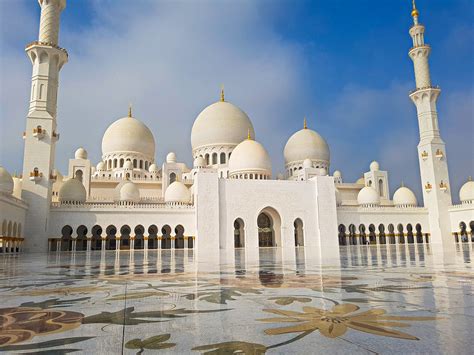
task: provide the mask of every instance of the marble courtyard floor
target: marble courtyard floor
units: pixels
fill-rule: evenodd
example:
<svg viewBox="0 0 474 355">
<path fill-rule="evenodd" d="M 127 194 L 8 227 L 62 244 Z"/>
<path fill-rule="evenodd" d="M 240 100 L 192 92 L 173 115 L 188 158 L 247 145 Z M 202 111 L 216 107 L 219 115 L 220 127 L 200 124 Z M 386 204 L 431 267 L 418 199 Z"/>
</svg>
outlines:
<svg viewBox="0 0 474 355">
<path fill-rule="evenodd" d="M 304 248 L 299 248 L 283 256 L 280 249 L 261 249 L 257 255 L 247 255 L 242 251 L 225 255 L 199 255 L 199 263 L 192 250 L 168 250 L 91 252 L 9 255 L 0 255 L 0 352 L 47 354 L 83 353 L 88 354 L 145 354 L 149 353 L 210 354 L 284 354 L 427 353 L 472 354 L 474 318 L 472 247 L 471 243 L 457 246 L 451 253 L 437 254 L 430 245 L 347 246 L 340 249 L 340 258 L 321 261 L 320 256 Z"/>
</svg>

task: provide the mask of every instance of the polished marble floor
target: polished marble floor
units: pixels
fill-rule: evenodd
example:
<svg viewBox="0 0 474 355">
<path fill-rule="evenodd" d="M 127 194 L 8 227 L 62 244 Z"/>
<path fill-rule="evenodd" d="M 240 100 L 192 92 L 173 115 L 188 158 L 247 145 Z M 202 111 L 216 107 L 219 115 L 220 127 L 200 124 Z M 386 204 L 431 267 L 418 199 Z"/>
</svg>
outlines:
<svg viewBox="0 0 474 355">
<path fill-rule="evenodd" d="M 283 253 L 278 249 L 262 249 L 254 255 L 247 255 L 242 251 L 219 255 L 197 255 L 191 250 L 158 250 L 127 252 L 91 252 L 9 255 L 0 255 L 0 352 L 47 354 L 83 353 L 88 354 L 145 354 L 157 352 L 187 354 L 307 354 L 326 353 L 337 354 L 376 353 L 397 354 L 420 353 L 470 354 L 473 348 L 474 309 L 472 255 L 472 244 L 457 245 L 451 252 L 440 252 L 428 245 L 341 246 L 339 258 L 322 257 L 316 252 L 302 248 Z"/>
</svg>

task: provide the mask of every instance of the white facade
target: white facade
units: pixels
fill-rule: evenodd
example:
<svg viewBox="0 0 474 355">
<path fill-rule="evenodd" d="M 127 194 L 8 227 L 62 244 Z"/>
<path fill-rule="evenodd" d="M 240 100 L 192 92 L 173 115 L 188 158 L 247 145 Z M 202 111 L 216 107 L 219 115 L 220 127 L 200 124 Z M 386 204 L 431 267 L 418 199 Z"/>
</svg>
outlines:
<svg viewBox="0 0 474 355">
<path fill-rule="evenodd" d="M 84 148 L 79 148 L 69 163 L 69 169 L 64 178 L 55 168 L 55 143 L 58 139 L 56 114 L 59 71 L 67 61 L 67 52 L 58 46 L 59 18 L 67 0 L 40 0 L 41 12 L 40 39 L 28 45 L 26 51 L 33 65 L 32 90 L 26 128 L 23 179 L 12 178 L 5 169 L 0 168 L 1 252 L 18 251 L 22 245 L 29 251 L 66 250 L 190 248 L 216 254 L 220 249 L 229 251 L 243 247 L 247 253 L 253 253 L 261 247 L 277 247 L 283 258 L 294 253 L 294 247 L 312 248 L 322 257 L 338 255 L 340 244 L 413 243 L 436 243 L 447 249 L 457 241 L 471 241 L 474 225 L 474 194 L 471 180 L 461 190 L 461 205 L 452 205 L 445 145 L 440 136 L 436 106 L 440 90 L 431 84 L 428 62 L 430 47 L 424 44 L 424 27 L 418 23 L 418 10 L 413 11 L 414 25 L 410 30 L 414 46 L 409 53 L 415 67 L 416 89 L 409 95 L 417 107 L 420 131 L 419 156 L 424 206 L 419 206 L 413 193 L 404 185 L 391 197 L 387 173 L 375 161 L 356 183 L 346 183 L 338 170 L 330 177 L 330 149 L 324 138 L 307 126 L 290 136 L 284 150 L 286 177 L 272 178 L 272 164 L 264 147 L 256 141 L 251 119 L 240 108 L 226 101 L 222 90 L 220 100 L 205 108 L 194 121 L 191 138 L 194 166 L 190 169 L 171 152 L 161 166 L 155 161 L 155 136 L 131 111 L 104 130 L 101 161 L 92 162 Z"/>
</svg>

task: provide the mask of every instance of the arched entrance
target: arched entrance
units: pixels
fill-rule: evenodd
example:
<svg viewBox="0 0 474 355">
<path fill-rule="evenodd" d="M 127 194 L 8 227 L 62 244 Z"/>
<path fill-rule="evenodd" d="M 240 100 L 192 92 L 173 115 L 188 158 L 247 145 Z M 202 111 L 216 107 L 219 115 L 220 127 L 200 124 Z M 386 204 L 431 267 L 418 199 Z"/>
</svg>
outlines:
<svg viewBox="0 0 474 355">
<path fill-rule="evenodd" d="M 234 222 L 234 247 L 237 248 L 242 248 L 245 246 L 244 223 L 242 219 L 241 218 L 237 218 Z"/>
<path fill-rule="evenodd" d="M 144 247 L 144 238 L 145 228 L 141 225 L 137 225 L 134 230 L 135 236 L 134 249 L 143 249 Z"/>
<path fill-rule="evenodd" d="M 115 250 L 116 248 L 116 238 L 117 230 L 115 226 L 113 225 L 109 225 L 106 229 L 106 250 Z"/>
<path fill-rule="evenodd" d="M 77 228 L 76 250 L 79 251 L 83 251 L 87 250 L 87 234 L 88 230 L 86 226 L 82 225 Z"/>
<path fill-rule="evenodd" d="M 272 208 L 267 207 L 258 214 L 257 221 L 258 231 L 259 247 L 275 247 L 281 245 L 281 220 L 279 215 L 277 211 Z"/>
<path fill-rule="evenodd" d="M 155 225 L 151 225 L 148 229 L 149 238 L 148 241 L 148 248 L 151 249 L 156 249 L 158 245 L 158 240 L 157 242 L 158 234 L 158 227 Z"/>
<path fill-rule="evenodd" d="M 179 225 L 175 227 L 175 248 L 178 249 L 183 249 L 184 247 L 184 227 L 181 225 Z"/>
<path fill-rule="evenodd" d="M 164 225 L 161 230 L 162 234 L 161 247 L 163 249 L 170 249 L 171 247 L 171 227 L 168 225 Z"/>
<path fill-rule="evenodd" d="M 73 230 L 71 226 L 67 225 L 62 228 L 61 233 L 62 234 L 61 241 L 61 251 L 71 251 L 72 249 L 72 236 Z"/>
<path fill-rule="evenodd" d="M 299 218 L 297 218 L 294 222 L 294 235 L 295 245 L 296 247 L 300 246 L 304 246 L 304 238 L 303 225 L 303 221 Z"/>
<path fill-rule="evenodd" d="M 101 250 L 102 248 L 102 240 L 101 236 L 102 232 L 102 227 L 98 225 L 94 225 L 91 230 L 92 236 L 91 249 L 94 250 Z"/>
<path fill-rule="evenodd" d="M 131 228 L 127 225 L 125 225 L 121 227 L 120 232 L 120 249 L 123 250 L 129 250 L 130 248 L 130 238 Z"/>
</svg>

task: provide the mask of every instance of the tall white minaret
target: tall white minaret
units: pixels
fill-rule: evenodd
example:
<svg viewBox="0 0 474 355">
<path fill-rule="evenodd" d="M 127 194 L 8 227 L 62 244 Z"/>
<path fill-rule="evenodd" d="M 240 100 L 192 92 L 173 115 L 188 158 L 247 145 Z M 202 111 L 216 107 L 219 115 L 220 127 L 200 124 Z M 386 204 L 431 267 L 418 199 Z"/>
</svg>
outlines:
<svg viewBox="0 0 474 355">
<path fill-rule="evenodd" d="M 55 155 L 55 144 L 59 137 L 56 127 L 58 82 L 59 72 L 68 59 L 67 51 L 58 46 L 60 14 L 66 5 L 66 0 L 38 0 L 41 10 L 41 16 L 39 34 L 39 39 L 27 45 L 25 50 L 33 65 L 31 92 L 29 108 L 24 136 L 25 141 L 22 188 L 22 197 L 29 205 L 26 218 L 25 234 L 25 248 L 30 251 L 46 251 L 48 246 L 47 233 L 51 199 L 52 184 L 55 178 L 53 174 Z"/>
<path fill-rule="evenodd" d="M 431 80 L 428 59 L 432 48 L 424 42 L 425 27 L 419 23 L 419 13 L 413 0 L 413 8 L 412 15 L 414 23 L 409 32 L 413 40 L 413 46 L 408 53 L 413 62 L 416 82 L 416 89 L 410 93 L 410 97 L 417 109 L 420 138 L 418 146 L 418 153 L 423 193 L 424 205 L 428 209 L 431 238 L 431 242 L 448 245 L 453 243 L 451 235 L 449 214 L 448 209 L 452 204 L 445 144 L 441 138 L 438 123 L 438 115 L 436 105 L 441 91 L 438 86 L 433 86 Z"/>
</svg>

